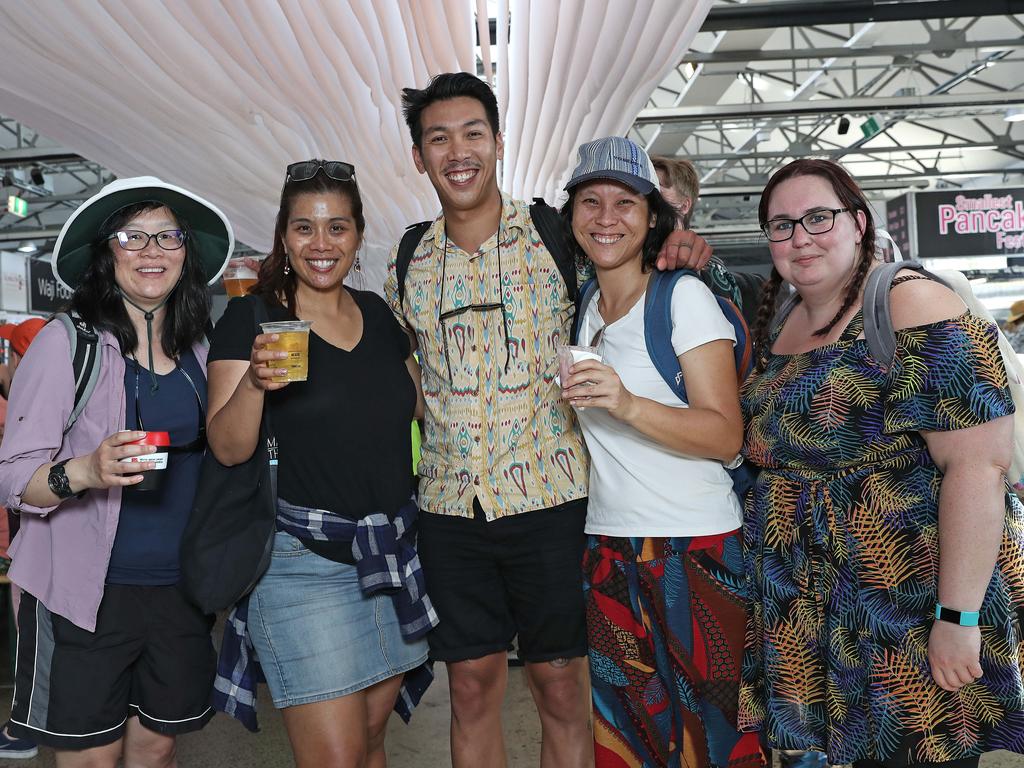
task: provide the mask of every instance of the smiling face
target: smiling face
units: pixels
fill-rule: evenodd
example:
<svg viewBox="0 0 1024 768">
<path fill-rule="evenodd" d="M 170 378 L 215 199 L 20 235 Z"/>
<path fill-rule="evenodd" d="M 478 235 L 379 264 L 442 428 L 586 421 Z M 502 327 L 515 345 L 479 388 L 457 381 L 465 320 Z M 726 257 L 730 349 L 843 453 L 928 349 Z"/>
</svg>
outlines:
<svg viewBox="0 0 1024 768">
<path fill-rule="evenodd" d="M 457 212 L 468 213 L 485 209 L 500 197 L 496 179 L 496 165 L 503 155 L 503 142 L 500 132 L 496 135 L 492 133 L 483 104 L 472 97 L 459 97 L 435 102 L 424 108 L 421 114 L 422 134 L 421 146 L 413 146 L 412 153 L 417 170 L 427 175 L 436 191 L 446 216 Z"/>
<path fill-rule="evenodd" d="M 117 285 L 129 300 L 145 310 L 151 310 L 161 304 L 177 285 L 181 276 L 186 256 L 186 246 L 171 250 L 165 250 L 158 245 L 155 238 L 151 238 L 143 250 L 135 251 L 124 249 L 116 237 L 108 241 L 114 262 L 114 278 Z M 177 230 L 179 226 L 174 214 L 166 207 L 160 207 L 138 213 L 119 227 L 119 231 L 136 230 L 150 235 L 169 230 Z"/>
<path fill-rule="evenodd" d="M 575 190 L 572 207 L 572 231 L 577 242 L 598 270 L 610 270 L 635 261 L 639 266 L 645 241 L 654 223 L 646 198 L 623 184 L 608 180 L 595 180 L 581 185 Z"/>
<path fill-rule="evenodd" d="M 812 235 L 799 223 L 793 225 L 793 238 L 782 242 L 769 242 L 773 264 L 783 278 L 799 290 L 803 289 L 837 291 L 847 284 L 860 258 L 860 246 L 866 222 L 865 214 L 860 210 L 836 214 L 833 228 L 828 232 Z M 769 223 L 776 218 L 799 219 L 814 211 L 845 208 L 827 179 L 817 175 L 798 175 L 785 180 L 775 187 L 768 202 L 767 217 Z"/>
<path fill-rule="evenodd" d="M 335 289 L 341 285 L 354 261 L 355 255 L 361 242 L 348 196 L 340 192 L 301 194 L 294 199 L 284 234 L 284 244 L 290 265 L 296 276 L 299 287 L 304 286 L 320 291 Z"/>
</svg>

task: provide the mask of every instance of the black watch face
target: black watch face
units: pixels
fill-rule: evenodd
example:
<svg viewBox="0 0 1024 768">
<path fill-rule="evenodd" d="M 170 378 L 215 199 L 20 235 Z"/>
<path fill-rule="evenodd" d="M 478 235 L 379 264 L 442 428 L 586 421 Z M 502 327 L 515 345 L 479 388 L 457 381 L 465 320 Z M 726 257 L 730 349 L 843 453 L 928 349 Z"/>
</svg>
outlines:
<svg viewBox="0 0 1024 768">
<path fill-rule="evenodd" d="M 52 492 L 61 499 L 67 498 L 72 495 L 70 484 L 65 471 L 63 464 L 52 466 L 48 476 L 48 484 Z"/>
</svg>

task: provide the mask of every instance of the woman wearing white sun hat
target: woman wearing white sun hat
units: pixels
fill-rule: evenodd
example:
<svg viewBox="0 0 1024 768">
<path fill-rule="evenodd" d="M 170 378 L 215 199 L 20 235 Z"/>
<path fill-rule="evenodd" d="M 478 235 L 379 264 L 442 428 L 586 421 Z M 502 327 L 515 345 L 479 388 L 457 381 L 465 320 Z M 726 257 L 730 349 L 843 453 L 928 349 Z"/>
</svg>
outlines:
<svg viewBox="0 0 1024 768">
<path fill-rule="evenodd" d="M 65 224 L 53 252 L 53 271 L 59 282 L 73 291 L 68 308 L 96 331 L 100 371 L 96 386 L 79 418 L 66 430 L 74 404 L 76 387 L 68 334 L 59 322 L 43 327 L 22 362 L 11 393 L 7 431 L 0 453 L 0 503 L 23 512 L 21 531 L 11 546 L 11 579 L 24 589 L 11 733 L 56 748 L 58 766 L 115 766 L 123 755 L 125 765 L 173 765 L 176 734 L 201 729 L 213 714 L 208 704 L 216 659 L 210 637 L 211 620 L 185 601 L 178 587 L 178 546 L 191 506 L 205 443 L 206 383 L 204 333 L 210 315 L 207 285 L 219 278 L 235 242 L 229 222 L 215 206 L 188 191 L 150 176 L 117 180 L 80 206 Z M 137 489 L 155 463 L 124 463 L 122 459 L 146 457 L 158 448 L 136 442 L 149 429 L 169 433 L 166 479 L 154 490 Z"/>
</svg>

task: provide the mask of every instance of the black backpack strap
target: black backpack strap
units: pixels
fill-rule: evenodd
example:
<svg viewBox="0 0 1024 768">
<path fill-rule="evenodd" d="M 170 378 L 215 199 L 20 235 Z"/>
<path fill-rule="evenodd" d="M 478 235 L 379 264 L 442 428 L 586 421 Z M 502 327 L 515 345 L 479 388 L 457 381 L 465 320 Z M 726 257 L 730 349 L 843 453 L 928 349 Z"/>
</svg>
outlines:
<svg viewBox="0 0 1024 768">
<path fill-rule="evenodd" d="M 68 335 L 75 386 L 74 404 L 63 433 L 66 436 L 85 408 L 96 386 L 100 374 L 99 335 L 92 326 L 80 318 L 62 312 L 56 314 L 53 319 L 61 323 Z"/>
<path fill-rule="evenodd" d="M 404 301 L 405 280 L 413 255 L 423 236 L 433 223 L 431 220 L 417 223 L 408 226 L 400 241 L 396 257 L 396 270 L 398 297 L 400 306 Z"/>
<path fill-rule="evenodd" d="M 549 205 L 541 198 L 535 198 L 529 209 L 532 221 L 542 241 L 552 257 L 562 276 L 570 301 L 576 302 L 578 289 L 575 259 L 567 242 L 562 219 L 555 208 Z"/>
</svg>

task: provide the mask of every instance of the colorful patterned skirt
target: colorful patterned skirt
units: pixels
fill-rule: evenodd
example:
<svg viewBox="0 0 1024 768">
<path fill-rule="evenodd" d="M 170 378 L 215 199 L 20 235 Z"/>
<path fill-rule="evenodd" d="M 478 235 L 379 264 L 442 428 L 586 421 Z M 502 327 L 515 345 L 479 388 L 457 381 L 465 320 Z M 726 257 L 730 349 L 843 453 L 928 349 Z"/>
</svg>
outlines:
<svg viewBox="0 0 1024 768">
<path fill-rule="evenodd" d="M 737 733 L 736 722 L 746 616 L 741 538 L 738 531 L 714 536 L 687 538 L 623 538 L 590 535 L 583 563 L 597 768 L 656 768 L 662 766 L 757 768 L 766 762 L 756 734 Z"/>
</svg>

